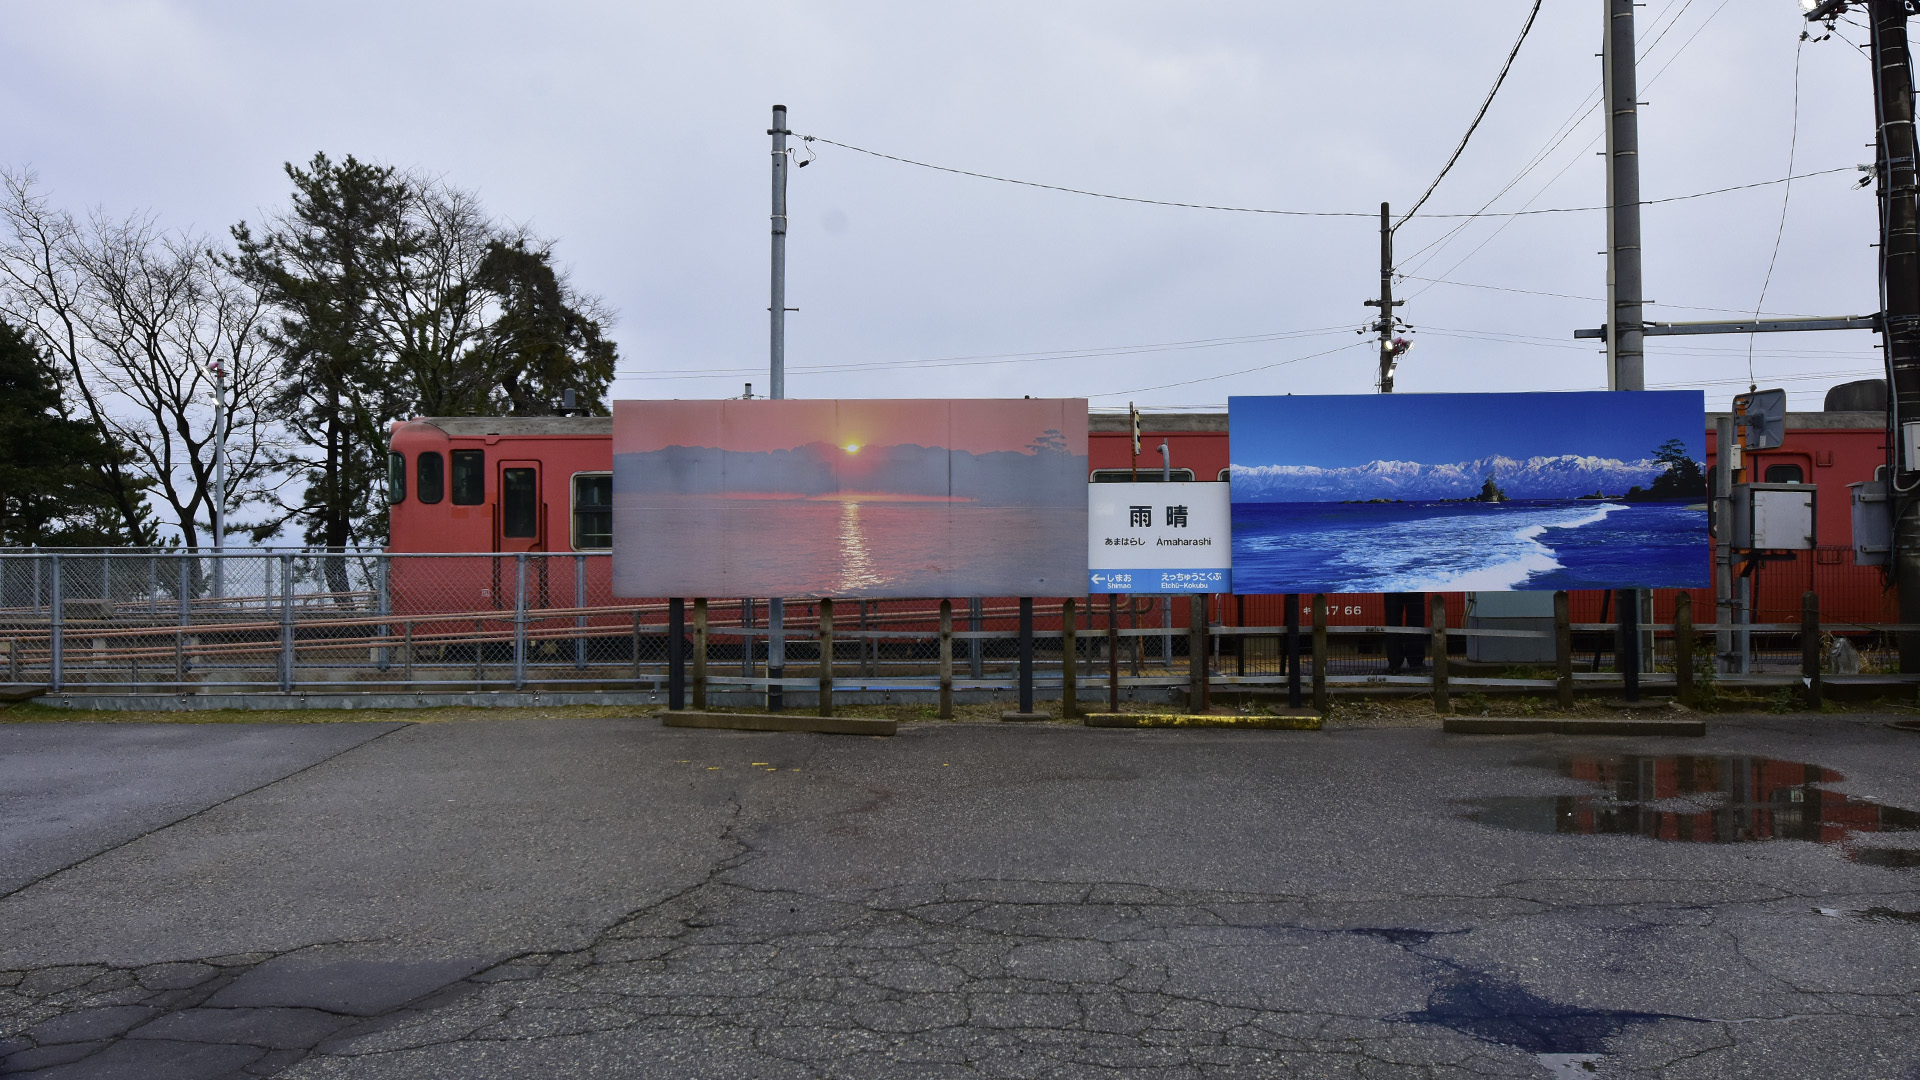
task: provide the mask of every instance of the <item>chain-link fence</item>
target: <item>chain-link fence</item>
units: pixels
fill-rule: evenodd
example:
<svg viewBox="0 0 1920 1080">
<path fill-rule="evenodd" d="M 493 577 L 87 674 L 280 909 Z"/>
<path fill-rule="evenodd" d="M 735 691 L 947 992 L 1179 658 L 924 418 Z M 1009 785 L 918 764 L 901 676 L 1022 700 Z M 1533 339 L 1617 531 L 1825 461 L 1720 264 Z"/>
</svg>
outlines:
<svg viewBox="0 0 1920 1080">
<path fill-rule="evenodd" d="M 258 550 L 219 553 L 159 549 L 0 552 L 0 641 L 8 680 L 69 692 L 124 693 L 520 689 L 549 690 L 659 688 L 667 677 L 669 602 L 613 597 L 606 553 L 391 554 L 375 550 Z M 688 619 L 687 645 L 704 639 L 706 664 L 716 683 L 815 676 L 821 657 L 818 601 L 786 600 L 776 626 L 770 600 L 710 599 L 699 631 Z M 842 600 L 836 611 L 832 660 L 835 677 L 854 680 L 935 675 L 939 656 L 939 600 Z M 1011 597 L 951 600 L 958 677 L 1004 685 L 1018 666 L 1019 602 Z M 1181 679 L 1187 650 L 1184 605 L 1156 599 L 1129 607 L 1128 626 L 1165 626 L 1166 633 L 1128 640 L 1129 675 Z M 1035 603 L 1036 658 L 1044 678 L 1060 678 L 1062 602 L 1042 599 Z M 1092 669 L 1102 647 L 1088 639 L 1075 649 Z"/>
<path fill-rule="evenodd" d="M 668 677 L 669 602 L 614 597 L 607 553 L 390 554 L 376 550 L 256 550 L 220 553 L 159 549 L 0 552 L 0 640 L 8 681 L 92 693 L 659 689 Z M 1113 671 L 1131 685 L 1178 685 L 1190 679 L 1192 642 L 1203 641 L 1209 673 L 1222 678 L 1277 679 L 1287 675 L 1286 596 L 1214 596 L 1205 601 L 1205 622 L 1211 627 L 1256 629 L 1191 637 L 1189 598 L 1098 595 L 1074 599 L 1075 655 L 1082 684 L 1102 683 Z M 787 600 L 776 628 L 770 600 L 714 598 L 687 614 L 686 645 L 701 649 L 710 683 L 737 688 L 818 677 L 821 655 L 818 601 Z M 939 673 L 940 600 L 840 600 L 833 615 L 832 674 L 845 687 L 931 679 Z M 1326 597 L 1329 622 L 1338 630 L 1325 645 L 1326 675 L 1344 679 L 1420 673 L 1431 661 L 1424 636 L 1383 630 L 1390 613 L 1424 626 L 1427 610 L 1395 612 L 1380 595 Z M 950 601 L 956 686 L 1005 687 L 1014 678 L 1019 656 L 1019 601 L 1012 598 L 961 598 Z M 1584 674 L 1618 670 L 1609 596 L 1571 593 L 1573 665 Z M 1823 581 L 1844 570 L 1858 576 L 1872 568 L 1829 566 L 1812 552 L 1791 566 L 1769 567 L 1760 613 L 1790 622 L 1782 594 L 1805 573 L 1809 585 L 1857 586 L 1856 608 L 1885 602 L 1876 583 Z M 1035 667 L 1041 682 L 1058 686 L 1067 654 L 1063 600 L 1037 599 L 1033 618 Z M 1469 634 L 1448 638 L 1453 660 L 1491 675 L 1532 678 L 1554 664 L 1550 635 L 1505 645 L 1539 655 L 1489 663 L 1468 653 Z M 1795 668 L 1804 656 L 1797 626 L 1746 633 L 1756 670 Z M 1851 639 L 1864 671 L 1890 670 L 1890 633 L 1826 616 L 1825 636 Z M 1653 594 L 1646 673 L 1673 670 L 1671 623 L 1679 590 Z M 1462 630 L 1470 621 L 1466 594 L 1442 594 L 1450 627 Z M 1693 612 L 1703 627 L 1713 622 L 1711 593 L 1695 590 Z M 1305 633 L 1311 626 L 1311 597 L 1301 596 L 1296 616 Z"/>
</svg>

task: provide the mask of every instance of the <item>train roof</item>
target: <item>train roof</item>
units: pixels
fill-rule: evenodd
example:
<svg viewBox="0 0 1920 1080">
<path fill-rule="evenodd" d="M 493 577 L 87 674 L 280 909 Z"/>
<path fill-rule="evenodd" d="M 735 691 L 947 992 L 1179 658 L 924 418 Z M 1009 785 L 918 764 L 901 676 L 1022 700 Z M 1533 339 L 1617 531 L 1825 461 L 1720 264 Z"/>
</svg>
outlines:
<svg viewBox="0 0 1920 1080">
<path fill-rule="evenodd" d="M 452 436 L 611 436 L 613 420 L 605 416 L 547 416 L 543 417 L 414 417 L 409 422 L 434 425 Z M 1785 426 L 1791 429 L 1882 429 L 1887 421 L 1881 412 L 1836 411 L 1832 412 L 1787 412 Z M 1225 412 L 1143 413 L 1141 429 L 1161 433 L 1202 432 L 1226 432 L 1228 416 Z M 1089 414 L 1089 431 L 1105 433 L 1128 431 L 1128 414 L 1099 412 Z M 1729 414 L 1710 412 L 1704 416 L 1709 427 L 1718 418 Z"/>
</svg>

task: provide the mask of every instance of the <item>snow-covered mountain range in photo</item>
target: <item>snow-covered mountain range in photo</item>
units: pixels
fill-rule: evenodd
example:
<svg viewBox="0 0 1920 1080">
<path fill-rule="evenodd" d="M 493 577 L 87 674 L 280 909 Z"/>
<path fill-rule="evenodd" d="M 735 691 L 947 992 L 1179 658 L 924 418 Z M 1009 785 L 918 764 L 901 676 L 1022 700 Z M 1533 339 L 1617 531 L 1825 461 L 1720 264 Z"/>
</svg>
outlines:
<svg viewBox="0 0 1920 1080">
<path fill-rule="evenodd" d="M 1628 461 L 1593 456 L 1561 455 L 1516 459 L 1498 455 L 1458 463 L 1432 464 L 1404 461 L 1374 461 L 1363 465 L 1338 468 L 1292 465 L 1232 465 L 1232 497 L 1235 502 L 1314 502 L 1379 499 L 1418 500 L 1457 499 L 1477 496 L 1490 475 L 1510 499 L 1569 499 L 1598 492 L 1619 496 L 1635 485 L 1647 487 L 1667 466 L 1651 459 Z"/>
</svg>

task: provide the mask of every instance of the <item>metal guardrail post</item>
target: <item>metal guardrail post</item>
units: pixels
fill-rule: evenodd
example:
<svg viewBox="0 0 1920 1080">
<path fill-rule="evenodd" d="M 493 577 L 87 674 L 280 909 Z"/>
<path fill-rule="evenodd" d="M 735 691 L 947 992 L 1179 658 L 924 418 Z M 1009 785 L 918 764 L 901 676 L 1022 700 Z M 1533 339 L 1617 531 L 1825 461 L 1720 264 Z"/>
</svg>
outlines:
<svg viewBox="0 0 1920 1080">
<path fill-rule="evenodd" d="M 704 711 L 708 706 L 708 678 L 707 674 L 708 632 L 708 602 L 706 598 L 696 598 L 694 602 L 694 645 L 692 679 L 693 705 L 696 710 Z"/>
<path fill-rule="evenodd" d="M 1285 594 L 1286 614 L 1285 620 L 1289 709 L 1300 709 L 1303 704 L 1299 635 L 1300 625 L 1299 594 Z"/>
<path fill-rule="evenodd" d="M 586 605 L 586 556 L 577 554 L 574 557 L 575 569 L 575 590 L 574 605 L 576 609 L 584 609 Z M 575 616 L 576 636 L 574 640 L 574 655 L 576 670 L 584 670 L 586 666 L 586 640 L 584 632 L 587 626 L 587 617 L 583 614 Z M 696 601 L 703 627 L 704 601 Z"/>
<path fill-rule="evenodd" d="M 413 622 L 409 619 L 403 625 L 403 679 L 410 689 L 414 679 Z"/>
<path fill-rule="evenodd" d="M 62 580 L 61 555 L 55 554 L 50 556 L 49 577 L 49 594 L 50 616 L 49 645 L 50 687 L 55 693 L 64 689 L 64 606 L 62 592 Z"/>
<path fill-rule="evenodd" d="M 1065 598 L 1062 605 L 1062 719 L 1073 719 L 1081 715 L 1077 700 L 1078 657 L 1076 627 L 1076 601 L 1071 598 Z"/>
<path fill-rule="evenodd" d="M 818 716 L 830 718 L 833 714 L 834 645 L 833 622 L 833 598 L 821 598 L 818 611 L 818 643 L 819 655 L 818 678 Z"/>
<path fill-rule="evenodd" d="M 1822 708 L 1823 689 L 1820 659 L 1819 598 L 1816 592 L 1809 590 L 1803 594 L 1801 635 L 1802 641 L 1802 655 L 1801 668 L 1807 706 L 1815 712 Z"/>
<path fill-rule="evenodd" d="M 1119 713 L 1120 690 L 1118 649 L 1117 594 L 1109 593 L 1107 609 L 1107 632 L 1106 636 L 1109 690 L 1108 713 Z"/>
<path fill-rule="evenodd" d="M 280 584 L 281 588 L 280 623 L 279 690 L 283 693 L 291 693 L 294 683 L 294 628 L 292 612 L 292 555 L 283 553 L 279 557 Z"/>
<path fill-rule="evenodd" d="M 379 555 L 373 562 L 373 571 L 378 580 L 374 584 L 375 589 L 374 608 L 383 619 L 393 613 L 393 555 Z M 374 658 L 374 666 L 383 672 L 393 667 L 393 650 L 382 644 Z M 383 641 L 393 636 L 393 627 L 383 621 L 380 625 L 380 636 Z"/>
<path fill-rule="evenodd" d="M 1674 618 L 1674 664 L 1677 700 L 1684 706 L 1691 707 L 1695 704 L 1693 672 L 1695 644 L 1695 636 L 1692 618 L 1690 593 L 1683 590 L 1677 594 Z"/>
<path fill-rule="evenodd" d="M 632 614 L 631 650 L 632 654 L 632 679 L 636 684 L 641 681 L 642 655 L 641 613 L 636 609 Z"/>
<path fill-rule="evenodd" d="M 1564 591 L 1556 591 L 1553 599 L 1555 627 L 1556 687 L 1559 708 L 1572 709 L 1574 701 L 1573 660 L 1569 594 Z"/>
<path fill-rule="evenodd" d="M 1436 593 L 1430 596 L 1430 623 L 1433 703 L 1436 711 L 1443 714 L 1450 711 L 1445 599 L 1443 595 Z"/>
<path fill-rule="evenodd" d="M 756 653 L 755 638 L 749 633 L 743 633 L 740 639 L 741 667 L 741 677 L 750 679 L 754 676 Z M 755 619 L 755 601 L 751 598 L 744 598 L 740 600 L 741 608 L 741 629 L 747 631 L 753 628 Z"/>
<path fill-rule="evenodd" d="M 970 678 L 977 680 L 984 678 L 984 656 L 985 644 L 984 639 L 977 637 L 969 638 L 969 670 Z M 968 630 L 976 634 L 984 630 L 984 598 L 975 597 L 968 600 L 969 612 Z"/>
<path fill-rule="evenodd" d="M 192 565 L 187 554 L 183 552 L 177 556 L 177 610 L 177 626 L 175 646 L 175 682 L 184 685 L 188 668 L 185 653 L 185 636 L 190 623 L 190 603 L 192 592 Z"/>
<path fill-rule="evenodd" d="M 939 625 L 939 718 L 950 720 L 953 714 L 953 656 L 952 603 L 950 599 L 943 599 L 940 604 Z"/>
<path fill-rule="evenodd" d="M 685 709 L 684 632 L 684 599 L 676 597 L 669 600 L 668 638 L 667 642 L 668 658 L 668 709 L 674 711 L 681 711 Z"/>
<path fill-rule="evenodd" d="M 1189 711 L 1203 713 L 1210 709 L 1205 639 L 1206 633 L 1206 616 L 1203 595 L 1193 594 L 1188 597 L 1189 605 L 1188 643 L 1189 647 Z M 1172 665 L 1170 644 L 1166 649 L 1166 662 L 1170 670 Z M 1171 604 L 1169 600 L 1167 606 L 1170 614 Z M 1165 640 L 1170 643 L 1170 637 Z"/>
<path fill-rule="evenodd" d="M 1019 603 L 1018 670 L 1019 696 L 1019 713 L 1030 716 L 1034 711 L 1033 662 L 1033 599 L 1029 597 L 1020 597 Z"/>
<path fill-rule="evenodd" d="M 527 674 L 527 591 L 526 587 L 527 553 L 516 553 L 516 592 L 514 606 L 513 625 L 514 629 L 512 686 L 517 690 L 524 688 Z"/>
</svg>

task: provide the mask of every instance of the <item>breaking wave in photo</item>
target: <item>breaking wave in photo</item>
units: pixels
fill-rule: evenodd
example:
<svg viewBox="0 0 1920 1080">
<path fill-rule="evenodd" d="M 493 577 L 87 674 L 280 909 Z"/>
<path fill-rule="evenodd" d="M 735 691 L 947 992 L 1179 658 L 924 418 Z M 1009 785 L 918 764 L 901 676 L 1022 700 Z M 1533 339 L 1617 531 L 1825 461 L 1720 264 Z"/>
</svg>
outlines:
<svg viewBox="0 0 1920 1080">
<path fill-rule="evenodd" d="M 1235 589 L 1250 593 L 1318 592 L 1343 593 L 1690 586 L 1706 580 L 1705 511 L 1677 503 L 1628 504 L 1620 502 L 1556 501 L 1496 504 L 1430 502 L 1370 504 L 1304 503 L 1237 503 L 1233 506 Z"/>
</svg>

